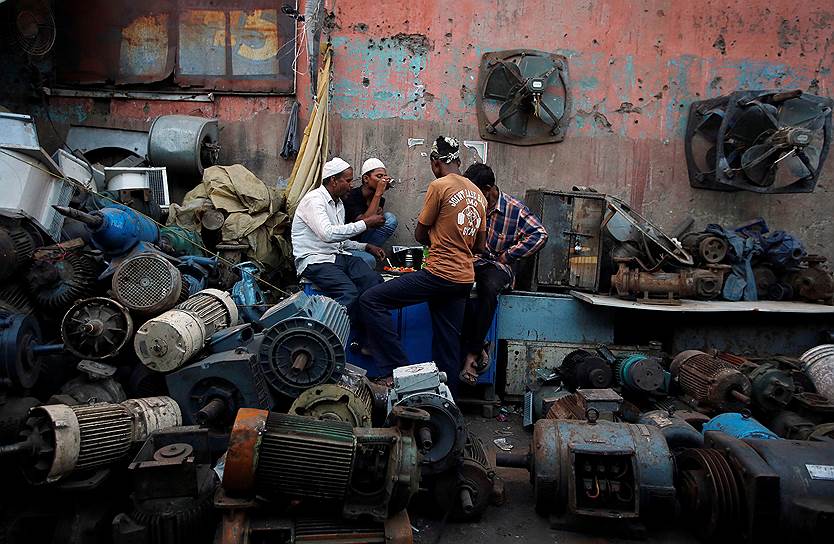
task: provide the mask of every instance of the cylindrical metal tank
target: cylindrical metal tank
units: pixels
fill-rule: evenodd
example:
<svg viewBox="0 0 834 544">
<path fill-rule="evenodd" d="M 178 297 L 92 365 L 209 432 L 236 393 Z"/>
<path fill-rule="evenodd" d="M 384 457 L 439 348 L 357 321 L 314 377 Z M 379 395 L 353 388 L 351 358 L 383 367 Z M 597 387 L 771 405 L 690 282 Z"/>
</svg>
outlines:
<svg viewBox="0 0 834 544">
<path fill-rule="evenodd" d="M 813 383 L 818 393 L 828 399 L 829 401 L 834 402 L 834 344 L 824 344 L 815 347 L 805 352 L 800 358 L 805 363 L 804 368 L 805 373 Z"/>
<path fill-rule="evenodd" d="M 236 325 L 238 320 L 238 310 L 229 293 L 216 289 L 205 289 L 192 296 L 174 308 L 155 318 L 149 320 L 139 328 L 134 339 L 134 349 L 141 362 L 149 368 L 159 372 L 168 372 L 181 367 L 203 347 L 208 337 L 220 330 Z"/>
<path fill-rule="evenodd" d="M 148 139 L 148 158 L 151 165 L 167 167 L 170 172 L 183 176 L 196 177 L 202 176 L 204 169 L 217 163 L 219 148 L 218 120 L 186 115 L 165 115 L 156 118 L 150 128 Z"/>
<path fill-rule="evenodd" d="M 683 448 L 697 448 L 703 446 L 703 435 L 694 427 L 682 418 L 667 410 L 652 410 L 642 414 L 640 418 L 639 423 L 658 427 L 665 438 L 668 445 L 671 450 L 677 450 Z"/>
<path fill-rule="evenodd" d="M 259 351 L 259 362 L 269 384 L 277 391 L 293 399 L 310 387 L 334 381 L 341 375 L 346 359 L 345 349 L 350 329 L 350 322 L 345 307 L 328 297 L 314 296 L 308 298 L 299 314 L 276 323 L 264 331 L 264 339 Z"/>
<path fill-rule="evenodd" d="M 705 433 L 711 431 L 720 431 L 740 439 L 750 438 L 763 439 L 781 439 L 777 435 L 759 422 L 751 417 L 740 413 L 725 413 L 714 417 L 703 425 L 702 432 Z"/>
<path fill-rule="evenodd" d="M 154 253 L 142 253 L 128 258 L 121 262 L 116 268 L 111 281 L 112 292 L 115 298 L 132 312 L 146 315 L 157 315 L 175 306 L 180 298 L 182 287 L 182 280 L 180 272 L 168 259 L 161 255 Z"/>
<path fill-rule="evenodd" d="M 601 421 L 592 424 L 578 421 L 544 419 L 535 424 L 530 454 L 527 458 L 499 453 L 496 459 L 498 466 L 526 466 L 531 472 L 537 511 L 544 514 L 570 514 L 581 517 L 649 520 L 673 515 L 675 508 L 675 494 L 672 453 L 658 427 Z M 602 494 L 602 489 L 612 490 Z"/>
<path fill-rule="evenodd" d="M 751 386 L 749 379 L 729 363 L 700 351 L 694 350 L 689 350 L 680 353 L 674 358 L 670 366 L 670 372 L 684 393 L 693 399 L 700 409 L 711 409 L 721 411 L 738 409 L 748 404 Z"/>
</svg>

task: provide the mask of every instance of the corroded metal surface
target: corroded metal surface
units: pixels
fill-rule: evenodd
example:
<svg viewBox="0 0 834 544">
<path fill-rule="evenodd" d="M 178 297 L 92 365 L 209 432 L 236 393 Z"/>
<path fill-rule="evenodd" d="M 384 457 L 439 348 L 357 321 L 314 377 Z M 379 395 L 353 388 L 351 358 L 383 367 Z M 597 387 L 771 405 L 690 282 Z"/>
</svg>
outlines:
<svg viewBox="0 0 834 544">
<path fill-rule="evenodd" d="M 223 488 L 230 494 L 248 495 L 253 488 L 255 481 L 255 473 L 258 462 L 258 455 L 262 434 L 265 430 L 267 418 L 269 411 L 243 408 L 239 410 L 230 435 L 223 478 Z"/>
</svg>

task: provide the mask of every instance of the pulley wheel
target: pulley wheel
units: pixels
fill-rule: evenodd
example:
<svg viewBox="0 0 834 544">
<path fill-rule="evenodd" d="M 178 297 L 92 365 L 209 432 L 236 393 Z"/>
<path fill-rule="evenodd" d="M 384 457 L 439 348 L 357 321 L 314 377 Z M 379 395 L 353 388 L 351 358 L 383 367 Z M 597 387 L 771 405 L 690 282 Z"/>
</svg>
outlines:
<svg viewBox="0 0 834 544">
<path fill-rule="evenodd" d="M 722 262 L 726 256 L 728 251 L 728 243 L 724 240 L 716 236 L 707 236 L 699 242 L 699 253 L 705 263 L 712 264 L 716 264 Z"/>
</svg>

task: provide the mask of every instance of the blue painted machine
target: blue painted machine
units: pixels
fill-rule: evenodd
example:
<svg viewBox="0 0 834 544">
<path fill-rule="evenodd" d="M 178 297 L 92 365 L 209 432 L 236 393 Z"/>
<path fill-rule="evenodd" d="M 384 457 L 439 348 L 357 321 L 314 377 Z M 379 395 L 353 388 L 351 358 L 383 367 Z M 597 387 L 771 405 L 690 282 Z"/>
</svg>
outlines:
<svg viewBox="0 0 834 544">
<path fill-rule="evenodd" d="M 616 364 L 615 376 L 618 383 L 628 392 L 645 395 L 656 394 L 668 389 L 668 384 L 671 377 L 668 373 L 664 371 L 658 359 L 641 354 L 632 354 L 620 360 Z"/>
<path fill-rule="evenodd" d="M 146 243 L 157 244 L 161 233 L 155 223 L 145 216 L 126 206 L 113 204 L 105 208 L 88 213 L 72 208 L 60 206 L 54 206 L 55 210 L 63 215 L 84 223 L 90 232 L 90 244 L 97 249 L 101 250 L 106 256 L 120 256 L 132 250 L 138 245 L 142 245 Z"/>
<path fill-rule="evenodd" d="M 781 438 L 752 417 L 740 413 L 728 412 L 714 417 L 703 425 L 702 432 L 705 433 L 709 431 L 720 431 L 740 439 L 752 438 L 759 439 L 779 439 Z"/>
<path fill-rule="evenodd" d="M 258 282 L 258 277 L 262 270 L 255 262 L 247 261 L 235 266 L 240 271 L 241 279 L 232 286 L 232 297 L 238 307 L 240 315 L 244 321 L 251 323 L 258 323 L 262 315 L 266 309 L 266 298 Z"/>
</svg>

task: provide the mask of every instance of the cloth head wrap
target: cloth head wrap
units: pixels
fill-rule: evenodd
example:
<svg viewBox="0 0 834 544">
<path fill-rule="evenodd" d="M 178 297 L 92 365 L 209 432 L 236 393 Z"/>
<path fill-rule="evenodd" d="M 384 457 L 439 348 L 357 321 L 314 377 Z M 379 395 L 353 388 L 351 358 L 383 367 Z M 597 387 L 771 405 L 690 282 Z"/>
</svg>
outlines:
<svg viewBox="0 0 834 544">
<path fill-rule="evenodd" d="M 459 159 L 460 158 L 459 147 L 459 143 L 457 139 L 452 137 L 446 137 L 442 136 L 433 141 L 430 158 L 433 160 L 439 160 L 447 164 Z"/>
<path fill-rule="evenodd" d="M 361 170 L 360 176 L 363 176 L 373 170 L 380 168 L 385 168 L 384 163 L 380 159 L 376 158 L 370 158 L 363 162 Z"/>
<path fill-rule="evenodd" d="M 349 163 L 342 159 L 338 157 L 334 157 L 333 159 L 325 163 L 323 167 L 322 178 L 324 180 L 331 177 L 341 173 L 351 167 Z"/>
</svg>

